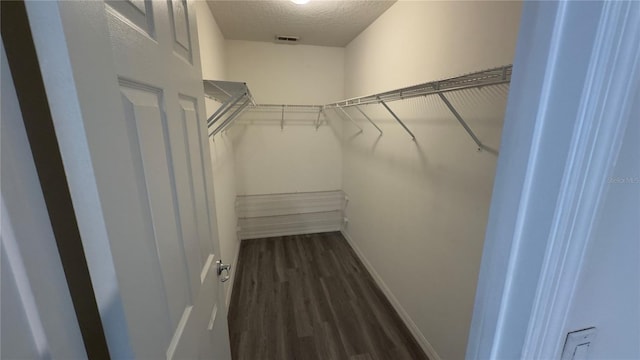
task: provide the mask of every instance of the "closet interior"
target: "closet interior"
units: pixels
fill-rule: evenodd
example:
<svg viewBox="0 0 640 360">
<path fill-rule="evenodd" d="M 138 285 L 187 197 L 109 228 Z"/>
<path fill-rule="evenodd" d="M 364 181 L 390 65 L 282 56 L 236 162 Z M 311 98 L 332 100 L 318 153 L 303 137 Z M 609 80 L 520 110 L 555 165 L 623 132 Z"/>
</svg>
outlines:
<svg viewBox="0 0 640 360">
<path fill-rule="evenodd" d="M 207 120 L 222 257 L 232 264 L 231 280 L 225 284 L 231 317 L 244 311 L 233 295 L 239 288 L 232 284 L 240 281 L 236 274 L 266 261 L 279 265 L 291 247 L 305 253 L 301 245 L 291 245 L 298 241 L 318 242 L 322 233 L 340 233 L 428 358 L 464 358 L 500 139 L 511 75 L 520 3 L 493 3 L 397 2 L 345 46 L 294 45 L 225 38 L 219 29 L 199 29 L 207 114 L 201 118 Z M 201 17 L 214 22 L 216 13 L 203 6 Z M 465 19 L 465 24 L 444 21 L 454 14 Z M 237 259 L 245 247 L 252 265 Z M 279 241 L 285 241 L 283 254 L 278 252 Z M 429 31 L 438 24 L 438 33 Z"/>
</svg>

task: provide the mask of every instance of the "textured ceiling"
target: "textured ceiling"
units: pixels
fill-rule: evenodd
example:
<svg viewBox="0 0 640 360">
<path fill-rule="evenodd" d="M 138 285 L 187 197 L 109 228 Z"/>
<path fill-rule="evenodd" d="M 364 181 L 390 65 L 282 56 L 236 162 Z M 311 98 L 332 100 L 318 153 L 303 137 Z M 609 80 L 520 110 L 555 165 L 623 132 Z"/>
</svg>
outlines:
<svg viewBox="0 0 640 360">
<path fill-rule="evenodd" d="M 222 1 L 207 0 L 209 6 L 223 34 L 226 39 L 261 41 L 273 42 L 275 35 L 298 36 L 301 44 L 344 47 L 396 1 L 348 0 L 339 1 L 313 0 L 304 5 L 298 5 L 288 0 L 274 1 L 269 0 L 247 1 L 242 0 Z"/>
</svg>

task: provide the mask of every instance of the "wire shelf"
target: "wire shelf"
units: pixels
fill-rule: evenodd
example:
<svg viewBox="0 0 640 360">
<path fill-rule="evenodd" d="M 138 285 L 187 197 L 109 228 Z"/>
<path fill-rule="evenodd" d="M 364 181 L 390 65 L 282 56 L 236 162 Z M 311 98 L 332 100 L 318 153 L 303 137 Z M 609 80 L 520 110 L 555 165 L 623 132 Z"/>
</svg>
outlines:
<svg viewBox="0 0 640 360">
<path fill-rule="evenodd" d="M 307 113 L 317 113 L 317 117 L 314 123 L 317 130 L 320 125 L 322 115 L 326 109 L 333 109 L 343 115 L 362 131 L 362 129 L 344 108 L 355 107 L 382 135 L 382 131 L 364 111 L 359 105 L 381 104 L 415 141 L 415 136 L 410 130 L 386 103 L 401 100 L 430 95 L 438 95 L 460 124 L 476 144 L 479 150 L 488 149 L 475 134 L 444 94 L 448 92 L 510 83 L 512 72 L 512 64 L 467 74 L 451 78 L 414 85 L 380 93 L 348 99 L 333 103 L 322 105 L 259 104 L 255 103 L 246 83 L 224 81 L 204 80 L 205 95 L 224 104 L 208 119 L 208 125 L 211 129 L 227 112 L 232 111 L 223 122 L 209 134 L 213 136 L 228 127 L 243 111 L 262 112 L 277 112 L 281 114 L 280 125 L 284 127 L 286 112 Z"/>
</svg>

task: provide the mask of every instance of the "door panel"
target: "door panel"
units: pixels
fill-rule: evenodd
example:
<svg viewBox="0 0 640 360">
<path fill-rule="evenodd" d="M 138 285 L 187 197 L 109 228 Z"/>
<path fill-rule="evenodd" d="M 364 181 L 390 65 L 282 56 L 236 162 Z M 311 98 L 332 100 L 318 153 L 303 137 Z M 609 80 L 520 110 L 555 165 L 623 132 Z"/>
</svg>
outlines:
<svg viewBox="0 0 640 360">
<path fill-rule="evenodd" d="M 188 12 L 188 7 L 186 1 L 182 0 L 173 0 L 171 4 L 169 12 L 173 33 L 173 48 L 176 53 L 190 63 L 192 63 L 192 52 L 190 30 L 189 32 L 190 24 L 189 25 L 190 18 Z"/>
<path fill-rule="evenodd" d="M 136 0 L 117 0 L 113 1 L 106 1 L 118 14 L 138 28 L 152 37 L 154 36 L 154 22 L 152 5 L 152 1 Z"/>
<path fill-rule="evenodd" d="M 209 219 L 209 215 L 207 205 L 207 200 L 204 185 L 203 159 L 198 126 L 198 119 L 194 102 L 184 99 L 180 101 L 181 109 L 181 115 L 185 133 L 185 148 L 187 156 L 187 162 L 190 170 L 186 173 L 189 178 L 189 182 L 191 186 L 192 195 L 195 200 L 195 209 L 198 233 L 200 244 L 201 253 L 204 261 L 212 249 L 210 240 Z"/>
<path fill-rule="evenodd" d="M 197 218 L 197 212 L 192 182 L 190 178 L 191 166 L 187 143 L 187 131 L 185 121 L 173 121 L 168 124 L 170 131 L 170 141 L 173 170 L 173 174 L 176 185 L 177 199 L 181 225 L 183 242 L 183 246 L 185 250 L 193 298 L 197 297 L 197 290 L 200 286 L 201 282 L 201 275 L 207 257 L 211 250 L 209 247 L 206 252 L 202 252 L 201 238 Z"/>
<path fill-rule="evenodd" d="M 161 109 L 161 92 L 157 89 L 149 88 L 134 84 L 121 82 L 121 89 L 123 96 L 123 104 L 125 116 L 129 123 L 135 125 L 136 129 L 132 129 L 132 133 L 137 134 L 148 204 L 159 263 L 163 281 L 171 328 L 175 329 L 186 308 L 192 304 L 189 291 L 189 279 L 187 274 L 186 261 L 177 224 L 178 212 L 174 202 L 174 186 L 171 180 L 168 155 L 169 151 L 167 140 L 165 135 L 166 119 Z"/>
<path fill-rule="evenodd" d="M 159 319 L 166 317 L 156 308 L 156 325 L 165 328 L 171 336 L 157 345 L 163 348 L 168 358 L 212 358 L 214 350 L 209 330 L 219 318 L 211 320 L 211 314 L 217 313 L 219 294 L 214 243 L 217 239 L 209 210 L 205 164 L 208 149 L 201 141 L 204 125 L 197 107 L 204 101 L 199 62 L 192 61 L 197 54 L 194 48 L 194 14 L 190 14 L 188 2 L 181 0 L 162 2 L 128 3 L 114 6 L 108 3 L 106 12 L 115 64 L 122 94 L 124 114 L 130 129 L 128 133 L 133 149 L 139 149 L 140 164 L 134 167 L 140 172 L 137 176 L 143 187 L 140 192 L 145 195 L 149 213 L 148 220 L 155 246 L 147 249 L 155 254 L 162 279 L 164 303 L 169 320 L 165 327 Z"/>
<path fill-rule="evenodd" d="M 70 167 L 69 174 L 74 205 L 88 213 L 102 215 L 101 221 L 87 221 L 87 216 L 78 216 L 83 242 L 100 241 L 95 234 L 104 231 L 111 253 L 105 269 L 112 263 L 117 280 L 105 295 L 97 295 L 104 321 L 110 317 L 108 306 L 114 297 L 121 299 L 125 321 L 105 328 L 110 348 L 116 354 L 115 346 L 130 346 L 135 358 L 229 359 L 226 313 L 216 268 L 219 247 L 212 199 L 212 184 L 205 122 L 202 118 L 204 111 L 204 100 L 193 5 L 187 1 L 132 1 L 97 2 L 56 2 L 65 41 L 56 45 L 70 50 L 54 52 L 68 57 L 74 74 L 64 78 L 73 81 L 78 94 L 73 93 L 81 111 L 81 125 L 68 128 L 81 130 L 72 138 L 61 139 L 65 168 Z M 73 163 L 79 150 L 71 151 L 80 137 L 86 143 L 88 163 Z M 92 256 L 91 246 L 87 246 L 92 278 L 100 279 L 102 269 L 96 264 L 104 260 Z M 96 187 L 96 198 L 74 196 L 89 187 Z M 47 84 L 48 93 L 61 83 L 53 81 Z M 78 177 L 75 172 L 88 168 L 92 170 Z M 53 6 L 49 4 L 29 4 L 31 8 Z M 101 53 L 100 57 L 92 57 L 92 52 Z M 114 63 L 103 63 L 106 57 Z M 55 126 L 68 126 L 58 121 Z M 66 103 L 68 97 L 57 101 Z"/>
<path fill-rule="evenodd" d="M 226 312 L 217 274 L 216 263 L 219 251 L 205 119 L 204 100 L 195 17 L 190 1 L 129 1 L 100 2 L 28 2 L 27 6 L 38 51 L 46 60 L 41 65 L 66 171 L 91 274 L 110 352 L 116 358 L 230 359 Z"/>
<path fill-rule="evenodd" d="M 202 286 L 188 317 L 185 322 L 183 328 L 179 329 L 180 335 L 175 337 L 167 353 L 167 359 L 219 359 L 214 355 L 218 352 L 211 345 L 212 341 L 203 336 L 209 332 L 210 315 L 213 309 L 218 307 L 215 301 L 210 301 L 216 298 L 218 283 L 213 254 L 211 254 L 203 271 L 202 276 Z M 200 354 L 200 347 L 205 346 L 215 352 Z M 200 341 L 205 341 L 205 344 L 201 344 Z"/>
</svg>

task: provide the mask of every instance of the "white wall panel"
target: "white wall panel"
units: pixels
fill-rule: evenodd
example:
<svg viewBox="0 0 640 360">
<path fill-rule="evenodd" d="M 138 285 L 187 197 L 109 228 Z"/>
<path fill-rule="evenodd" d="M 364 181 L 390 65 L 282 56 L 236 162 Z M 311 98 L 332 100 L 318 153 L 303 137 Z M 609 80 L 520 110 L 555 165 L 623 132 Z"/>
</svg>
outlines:
<svg viewBox="0 0 640 360">
<path fill-rule="evenodd" d="M 364 130 L 362 134 L 350 123 L 344 121 L 343 162 L 343 190 L 351 197 L 346 212 L 349 222 L 345 230 L 394 297 L 401 313 L 408 315 L 418 332 L 417 337 L 427 351 L 433 349 L 443 359 L 464 359 L 497 157 L 489 151 L 477 152 L 476 145 L 436 95 L 388 104 L 416 136 L 415 142 L 380 104 L 362 107 L 384 132 L 383 137 L 353 108 L 350 113 Z M 345 89 L 347 98 L 445 78 L 512 63 L 517 35 L 521 4 L 516 2 L 422 2 L 399 1 L 347 46 L 345 57 Z M 509 86 L 496 86 L 450 93 L 446 95 L 482 142 L 495 149 L 499 149 L 501 130 Z"/>
<path fill-rule="evenodd" d="M 343 99 L 344 93 L 344 59 L 345 49 L 340 47 L 280 44 L 273 43 L 235 40 L 226 40 L 226 59 L 228 80 L 247 82 L 257 102 L 267 104 L 323 104 Z"/>
<path fill-rule="evenodd" d="M 341 189 L 341 146 L 334 129 L 324 123 L 317 131 L 313 125 L 318 113 L 303 113 L 290 110 L 285 111 L 284 127 L 281 127 L 282 111 L 275 111 L 255 111 L 245 112 L 238 123 L 228 133 L 233 142 L 236 168 L 237 194 L 244 195 L 271 194 L 293 192 L 308 192 Z M 322 104 L 342 99 L 344 95 L 344 48 L 280 44 L 231 40 L 226 42 L 226 60 L 229 80 L 246 81 L 257 103 L 269 104 Z"/>
</svg>

